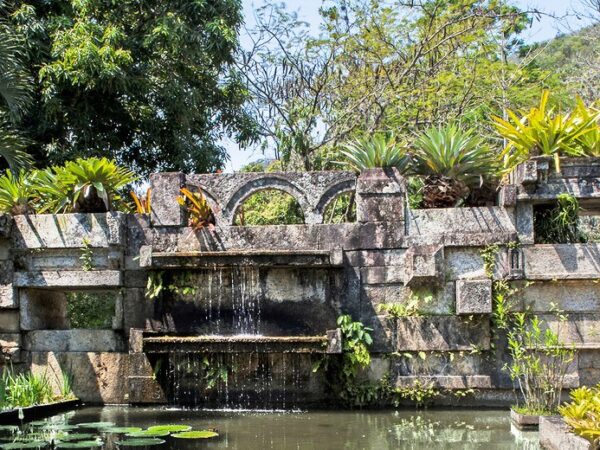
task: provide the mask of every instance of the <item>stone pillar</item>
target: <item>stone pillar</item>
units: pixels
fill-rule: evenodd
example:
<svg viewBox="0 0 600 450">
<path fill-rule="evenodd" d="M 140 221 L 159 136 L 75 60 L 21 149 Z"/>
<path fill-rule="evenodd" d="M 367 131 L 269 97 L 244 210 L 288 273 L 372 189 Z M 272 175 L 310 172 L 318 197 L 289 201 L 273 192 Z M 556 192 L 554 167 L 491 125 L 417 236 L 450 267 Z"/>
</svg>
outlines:
<svg viewBox="0 0 600 450">
<path fill-rule="evenodd" d="M 357 212 L 357 221 L 361 223 L 374 222 L 404 222 L 405 212 L 405 180 L 394 167 L 378 169 L 365 170 L 360 175 L 357 182 L 356 196 Z"/>
<path fill-rule="evenodd" d="M 185 226 L 185 213 L 177 201 L 177 199 L 180 195 L 180 188 L 185 186 L 185 174 L 178 172 L 171 173 L 156 173 L 150 175 L 150 181 L 152 192 L 151 200 L 152 204 L 151 223 L 155 226 L 175 226 L 173 227 Z"/>
<path fill-rule="evenodd" d="M 21 339 L 19 321 L 19 305 L 17 291 L 13 284 L 14 265 L 11 256 L 10 236 L 12 225 L 12 217 L 8 215 L 0 215 L 0 349 L 1 353 L 0 358 L 0 365 L 7 362 L 20 362 L 21 346 Z"/>
</svg>

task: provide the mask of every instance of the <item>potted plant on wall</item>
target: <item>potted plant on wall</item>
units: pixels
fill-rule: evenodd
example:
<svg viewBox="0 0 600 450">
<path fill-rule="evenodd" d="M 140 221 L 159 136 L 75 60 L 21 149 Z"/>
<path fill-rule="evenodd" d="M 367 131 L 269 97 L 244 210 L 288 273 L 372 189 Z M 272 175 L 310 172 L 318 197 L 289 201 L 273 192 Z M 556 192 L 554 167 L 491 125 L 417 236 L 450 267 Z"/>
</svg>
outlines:
<svg viewBox="0 0 600 450">
<path fill-rule="evenodd" d="M 566 113 L 557 112 L 555 108 L 548 106 L 550 95 L 549 91 L 544 91 L 542 95 L 538 106 L 519 114 L 507 109 L 508 120 L 498 117 L 493 117 L 494 124 L 498 133 L 507 143 L 502 153 L 504 168 L 507 173 L 519 164 L 532 157 L 551 158 L 554 162 L 555 170 L 560 173 L 561 165 L 560 160 L 561 156 L 579 157 L 600 155 L 600 111 L 592 107 L 587 107 L 579 98 L 576 108 Z"/>
<path fill-rule="evenodd" d="M 482 137 L 478 136 L 472 129 L 464 130 L 454 123 L 441 127 L 431 128 L 418 136 L 412 144 L 412 162 L 410 170 L 413 176 L 420 178 L 423 185 L 422 189 L 423 207 L 428 208 L 441 208 L 462 206 L 473 189 L 495 178 L 499 167 L 497 158 Z"/>
</svg>

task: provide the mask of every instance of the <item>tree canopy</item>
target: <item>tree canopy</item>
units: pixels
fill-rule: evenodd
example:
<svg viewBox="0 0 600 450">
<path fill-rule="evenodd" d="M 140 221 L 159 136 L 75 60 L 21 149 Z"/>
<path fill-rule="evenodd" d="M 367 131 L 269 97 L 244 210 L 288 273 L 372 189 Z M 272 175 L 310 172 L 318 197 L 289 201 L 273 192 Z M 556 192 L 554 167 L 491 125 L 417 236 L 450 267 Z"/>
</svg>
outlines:
<svg viewBox="0 0 600 450">
<path fill-rule="evenodd" d="M 253 135 L 253 123 L 242 107 L 248 94 L 232 64 L 238 44 L 238 29 L 242 21 L 240 0 L 207 1 L 203 0 L 152 0 L 143 2 L 128 0 L 52 0 L 41 2 L 8 0 L 4 2 L 3 15 L 26 45 L 23 62 L 34 84 L 31 104 L 14 126 L 34 143 L 30 149 L 39 165 L 56 164 L 76 157 L 93 155 L 112 157 L 142 173 L 159 170 L 213 171 L 222 167 L 227 155 L 219 140 L 224 136 L 231 136 L 240 142 L 249 141 Z"/>
</svg>

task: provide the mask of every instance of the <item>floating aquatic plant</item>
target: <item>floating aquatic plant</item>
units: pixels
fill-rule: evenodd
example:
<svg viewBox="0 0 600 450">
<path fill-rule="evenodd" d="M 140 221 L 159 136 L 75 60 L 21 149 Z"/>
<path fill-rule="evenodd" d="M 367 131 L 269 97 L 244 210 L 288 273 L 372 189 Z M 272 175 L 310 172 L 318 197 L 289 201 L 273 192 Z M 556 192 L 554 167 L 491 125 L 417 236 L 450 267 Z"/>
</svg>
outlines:
<svg viewBox="0 0 600 450">
<path fill-rule="evenodd" d="M 160 431 L 142 430 L 144 431 L 140 431 L 126 434 L 126 437 L 133 437 L 137 438 L 150 437 L 162 437 L 169 436 L 170 432 L 168 431 Z"/>
<path fill-rule="evenodd" d="M 142 428 L 138 427 L 110 427 L 100 430 L 108 433 L 121 434 L 139 432 L 143 430 Z"/>
<path fill-rule="evenodd" d="M 216 432 L 207 430 L 202 430 L 200 431 L 190 431 L 174 434 L 171 436 L 175 438 L 190 439 L 208 439 L 217 437 L 220 435 Z"/>
<path fill-rule="evenodd" d="M 93 434 L 89 433 L 74 433 L 70 434 L 64 433 L 66 434 L 60 435 L 57 440 L 64 441 L 73 441 L 88 440 L 92 440 L 97 437 Z"/>
<path fill-rule="evenodd" d="M 130 439 L 122 441 L 117 441 L 116 444 L 121 447 L 143 447 L 148 446 L 159 445 L 165 443 L 165 440 L 156 438 L 140 438 L 136 439 Z"/>
<path fill-rule="evenodd" d="M 71 442 L 60 442 L 56 444 L 55 449 L 80 449 L 89 448 L 100 447 L 104 444 L 101 440 L 97 439 L 98 440 L 91 440 Z"/>
<path fill-rule="evenodd" d="M 148 431 L 155 432 L 167 432 L 171 433 L 180 432 L 185 432 L 189 431 L 193 428 L 192 427 L 187 425 L 160 425 L 156 426 L 152 426 L 148 428 Z"/>
<path fill-rule="evenodd" d="M 29 449 L 40 449 L 46 447 L 48 443 L 44 441 L 27 441 L 23 442 L 14 442 L 1 445 L 0 448 L 4 450 Z"/>
<path fill-rule="evenodd" d="M 101 429 L 105 428 L 114 427 L 116 423 L 110 422 L 91 422 L 89 423 L 83 423 L 77 424 L 77 427 L 82 428 L 92 428 Z"/>
</svg>

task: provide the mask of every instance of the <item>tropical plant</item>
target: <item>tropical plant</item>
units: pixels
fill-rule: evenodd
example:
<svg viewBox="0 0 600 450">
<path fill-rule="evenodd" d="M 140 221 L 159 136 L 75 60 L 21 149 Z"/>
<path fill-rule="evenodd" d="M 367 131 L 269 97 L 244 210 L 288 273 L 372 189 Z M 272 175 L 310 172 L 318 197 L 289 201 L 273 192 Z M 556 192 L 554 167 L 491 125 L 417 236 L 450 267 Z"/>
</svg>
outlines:
<svg viewBox="0 0 600 450">
<path fill-rule="evenodd" d="M 570 392 L 571 401 L 559 407 L 558 410 L 565 421 L 573 430 L 577 434 L 587 439 L 594 445 L 593 448 L 598 448 L 600 445 L 600 384 L 594 387 L 582 387 L 575 389 Z"/>
<path fill-rule="evenodd" d="M 33 213 L 35 203 L 38 198 L 38 193 L 36 185 L 37 179 L 37 172 L 27 172 L 23 170 L 16 173 L 8 169 L 4 175 L 0 176 L 0 212 L 7 212 L 15 215 Z"/>
<path fill-rule="evenodd" d="M 509 171 L 517 164 L 523 162 L 531 156 L 548 155 L 554 158 L 556 172 L 560 171 L 560 156 L 583 156 L 587 153 L 582 145 L 582 141 L 587 147 L 588 135 L 598 132 L 598 121 L 600 117 L 600 112 L 580 107 L 571 113 L 563 114 L 555 111 L 555 108 L 548 107 L 550 93 L 546 90 L 542 94 L 539 105 L 523 113 L 521 117 L 511 110 L 507 110 L 509 121 L 499 117 L 493 117 L 494 124 L 497 131 L 508 143 L 502 153 L 505 171 Z"/>
<path fill-rule="evenodd" d="M 402 174 L 407 170 L 410 159 L 406 147 L 402 144 L 398 143 L 394 135 L 379 133 L 371 137 L 362 138 L 342 146 L 340 153 L 344 159 L 338 163 L 358 172 L 368 169 L 379 168 L 397 168 Z"/>
<path fill-rule="evenodd" d="M 68 162 L 63 166 L 53 167 L 44 171 L 39 178 L 40 191 L 43 201 L 42 213 L 49 210 L 56 213 L 70 212 L 93 213 L 109 211 L 113 209 L 113 204 L 122 200 L 118 191 L 136 180 L 136 176 L 129 170 L 119 166 L 113 161 L 103 158 L 92 157 L 85 159 L 81 158 Z"/>
<path fill-rule="evenodd" d="M 313 372 L 324 371 L 327 383 L 338 398 L 347 404 L 354 406 L 364 406 L 377 398 L 379 387 L 358 379 L 359 371 L 369 366 L 371 359 L 369 348 L 373 341 L 370 333 L 372 329 L 357 321 L 353 321 L 351 315 L 343 315 L 338 317 L 337 324 L 342 334 L 342 354 L 341 358 L 336 355 L 327 355 L 318 362 L 313 369 Z"/>
<path fill-rule="evenodd" d="M 185 208 L 188 214 L 188 218 L 189 226 L 196 230 L 206 227 L 214 226 L 215 224 L 214 216 L 211 208 L 203 194 L 200 192 L 193 192 L 186 188 L 181 188 L 180 191 L 182 195 L 177 198 L 178 203 Z"/>
<path fill-rule="evenodd" d="M 600 110 L 598 107 L 590 106 L 591 107 L 586 106 L 582 99 L 578 97 L 576 106 L 573 113 L 579 120 L 580 122 L 585 123 L 596 120 L 596 126 L 590 125 L 591 130 L 581 135 L 576 139 L 586 157 L 587 156 L 600 156 L 600 123 L 597 122 L 600 120 Z"/>
<path fill-rule="evenodd" d="M 135 206 L 135 212 L 138 214 L 151 214 L 151 188 L 147 188 L 145 195 L 139 195 L 135 191 L 131 191 L 130 194 L 134 202 Z"/>
<path fill-rule="evenodd" d="M 423 178 L 424 185 L 422 189 L 423 205 L 427 208 L 459 206 L 468 195 L 472 187 L 483 184 L 485 180 L 495 176 L 498 168 L 497 159 L 482 137 L 476 135 L 473 129 L 464 130 L 453 123 L 442 127 L 431 128 L 416 138 L 412 145 L 413 157 L 411 172 L 418 176 Z"/>
</svg>

